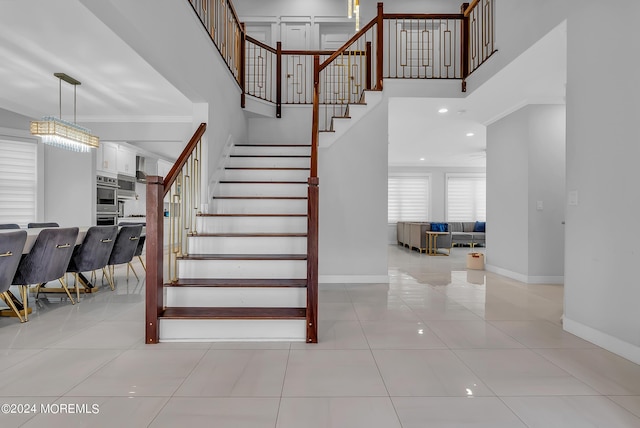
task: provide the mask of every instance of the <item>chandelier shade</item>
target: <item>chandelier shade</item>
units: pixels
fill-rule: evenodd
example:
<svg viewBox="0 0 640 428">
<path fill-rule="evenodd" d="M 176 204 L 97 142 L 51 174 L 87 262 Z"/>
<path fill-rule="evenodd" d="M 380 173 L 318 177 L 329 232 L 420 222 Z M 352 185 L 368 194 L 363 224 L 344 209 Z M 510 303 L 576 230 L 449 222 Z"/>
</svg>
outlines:
<svg viewBox="0 0 640 428">
<path fill-rule="evenodd" d="M 60 118 L 48 116 L 39 121 L 32 121 L 30 125 L 30 130 L 31 134 L 41 137 L 43 143 L 68 150 L 79 152 L 88 152 L 93 148 L 99 148 L 99 138 L 91 133 L 89 129 L 80 126 L 75 123 L 76 113 L 76 86 L 81 84 L 79 81 L 63 73 L 54 73 L 60 82 Z M 74 123 L 69 122 L 61 119 L 61 85 L 62 79 L 74 86 Z"/>
</svg>

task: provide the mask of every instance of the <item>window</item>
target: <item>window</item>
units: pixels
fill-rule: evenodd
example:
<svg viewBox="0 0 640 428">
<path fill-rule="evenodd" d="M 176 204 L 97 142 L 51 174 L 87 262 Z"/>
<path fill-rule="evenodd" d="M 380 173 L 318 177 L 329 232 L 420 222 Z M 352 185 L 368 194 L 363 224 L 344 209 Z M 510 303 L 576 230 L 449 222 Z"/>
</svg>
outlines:
<svg viewBox="0 0 640 428">
<path fill-rule="evenodd" d="M 13 141 L 0 138 L 0 194 L 0 223 L 16 223 L 25 228 L 29 222 L 34 222 L 36 218 L 36 198 L 37 182 L 36 153 L 37 145 L 33 143 Z"/>
<path fill-rule="evenodd" d="M 390 176 L 388 179 L 388 221 L 390 224 L 400 221 L 428 221 L 429 192 L 429 176 Z"/>
<path fill-rule="evenodd" d="M 449 175 L 447 178 L 447 221 L 486 221 L 486 178 L 483 176 L 453 176 Z"/>
</svg>

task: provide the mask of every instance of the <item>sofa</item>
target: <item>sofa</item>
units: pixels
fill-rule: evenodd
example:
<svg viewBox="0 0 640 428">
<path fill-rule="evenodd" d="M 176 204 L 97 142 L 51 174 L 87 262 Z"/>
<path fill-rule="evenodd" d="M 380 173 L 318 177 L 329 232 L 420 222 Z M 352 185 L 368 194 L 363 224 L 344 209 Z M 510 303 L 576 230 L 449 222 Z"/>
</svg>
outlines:
<svg viewBox="0 0 640 428">
<path fill-rule="evenodd" d="M 445 249 L 449 250 L 453 245 L 468 245 L 472 247 L 479 245 L 485 245 L 485 222 L 446 222 L 445 228 L 448 234 L 437 236 L 436 245 L 437 249 Z M 398 244 L 421 252 L 427 250 L 427 245 L 426 230 L 432 230 L 432 222 L 397 222 L 397 240 Z"/>
</svg>

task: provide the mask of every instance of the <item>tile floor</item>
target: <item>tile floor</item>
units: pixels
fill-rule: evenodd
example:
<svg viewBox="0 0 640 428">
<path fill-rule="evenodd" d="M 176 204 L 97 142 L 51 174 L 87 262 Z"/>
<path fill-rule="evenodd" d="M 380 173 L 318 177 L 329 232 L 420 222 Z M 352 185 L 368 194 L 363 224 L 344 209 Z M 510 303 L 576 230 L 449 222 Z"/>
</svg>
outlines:
<svg viewBox="0 0 640 428">
<path fill-rule="evenodd" d="M 640 367 L 561 330 L 562 287 L 557 285 L 527 285 L 483 271 L 465 270 L 466 248 L 453 249 L 451 257 L 430 257 L 393 246 L 389 248 L 390 284 L 320 285 L 320 344 L 270 343 L 163 344 L 147 346 L 143 343 L 143 282 L 126 278 L 121 268 L 115 293 L 106 289 L 85 298 L 75 307 L 57 297 L 42 298 L 28 323 L 21 325 L 14 319 L 0 319 L 0 402 L 9 404 L 9 410 L 35 406 L 38 413 L 0 414 L 0 427 L 148 427 L 204 426 L 243 428 L 320 428 L 561 427 L 640 427 Z M 51 413 L 43 415 L 41 405 Z"/>
</svg>

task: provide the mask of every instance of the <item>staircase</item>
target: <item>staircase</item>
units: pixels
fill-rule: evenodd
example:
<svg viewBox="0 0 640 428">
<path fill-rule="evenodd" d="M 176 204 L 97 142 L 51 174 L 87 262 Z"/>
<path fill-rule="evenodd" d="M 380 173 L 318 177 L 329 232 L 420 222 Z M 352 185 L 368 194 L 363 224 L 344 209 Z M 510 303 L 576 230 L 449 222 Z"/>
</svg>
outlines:
<svg viewBox="0 0 640 428">
<path fill-rule="evenodd" d="M 310 165 L 310 145 L 259 144 L 239 144 L 234 146 L 225 168 L 224 175 L 214 195 L 210 214 L 198 214 L 196 221 L 196 234 L 188 236 L 187 253 L 177 259 L 178 281 L 165 284 L 165 309 L 159 318 L 160 341 L 305 341 L 307 337 L 306 315 L 307 297 L 307 194 Z"/>
</svg>

